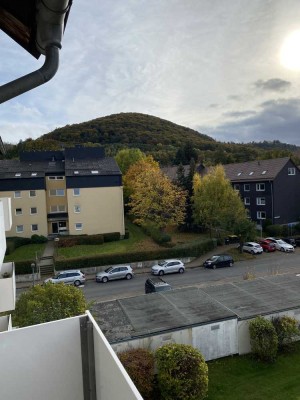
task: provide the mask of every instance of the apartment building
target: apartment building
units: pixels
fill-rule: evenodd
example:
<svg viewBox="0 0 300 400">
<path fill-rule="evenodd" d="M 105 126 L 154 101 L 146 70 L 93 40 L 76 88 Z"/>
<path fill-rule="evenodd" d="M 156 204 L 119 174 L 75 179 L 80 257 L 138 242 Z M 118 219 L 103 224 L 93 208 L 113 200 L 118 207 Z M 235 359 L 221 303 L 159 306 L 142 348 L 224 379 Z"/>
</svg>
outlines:
<svg viewBox="0 0 300 400">
<path fill-rule="evenodd" d="M 125 234 L 122 177 L 121 171 L 113 158 L 105 156 L 104 149 L 97 147 L 87 148 L 79 146 L 59 151 L 31 151 L 21 153 L 19 160 L 0 160 L 0 197 L 11 197 L 12 217 L 12 228 L 7 233 L 7 237 L 17 236 L 30 237 L 34 234 L 49 236 L 47 235 L 67 234 L 74 235 L 119 232 L 121 236 Z"/>
</svg>

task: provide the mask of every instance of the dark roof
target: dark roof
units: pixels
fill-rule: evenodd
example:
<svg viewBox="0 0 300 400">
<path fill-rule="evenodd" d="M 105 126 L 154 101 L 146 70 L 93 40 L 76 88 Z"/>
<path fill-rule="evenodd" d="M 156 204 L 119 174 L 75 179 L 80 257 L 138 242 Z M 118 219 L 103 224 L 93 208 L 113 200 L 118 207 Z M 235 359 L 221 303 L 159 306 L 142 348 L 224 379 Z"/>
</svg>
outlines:
<svg viewBox="0 0 300 400">
<path fill-rule="evenodd" d="M 264 160 L 259 160 L 240 163 L 227 164 L 223 165 L 225 172 L 226 176 L 229 180 L 233 182 L 256 181 L 273 180 L 286 164 L 291 160 L 288 156 L 283 158 L 272 159 Z"/>
<path fill-rule="evenodd" d="M 97 322 L 110 342 L 116 342 L 140 336 L 147 336 L 170 330 L 177 330 L 191 326 L 201 325 L 229 319 L 247 319 L 262 315 L 273 314 L 293 309 L 300 309 L 300 277 L 295 274 L 285 274 L 264 277 L 252 280 L 246 280 L 218 285 L 208 285 L 200 288 L 190 287 L 163 292 L 155 293 L 100 303 L 93 305 L 93 314 Z"/>
<path fill-rule="evenodd" d="M 75 176 L 78 171 L 78 176 L 83 175 L 121 175 L 121 172 L 115 160 L 111 157 L 96 159 L 84 160 L 65 160 L 65 176 Z"/>
</svg>

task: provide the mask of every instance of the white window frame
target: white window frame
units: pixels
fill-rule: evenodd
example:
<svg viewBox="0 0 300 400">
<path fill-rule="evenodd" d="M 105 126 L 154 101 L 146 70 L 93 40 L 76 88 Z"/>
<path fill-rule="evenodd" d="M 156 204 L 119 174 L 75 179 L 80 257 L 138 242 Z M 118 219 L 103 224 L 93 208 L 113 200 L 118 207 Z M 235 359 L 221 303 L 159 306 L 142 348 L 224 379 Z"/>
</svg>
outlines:
<svg viewBox="0 0 300 400">
<path fill-rule="evenodd" d="M 248 191 L 246 192 L 250 191 L 250 184 L 244 184 L 244 191 Z"/>
<path fill-rule="evenodd" d="M 73 188 L 73 196 L 78 197 L 76 196 L 80 196 L 80 188 Z"/>
<path fill-rule="evenodd" d="M 74 213 L 80 213 L 81 211 L 81 206 L 79 205 L 74 205 Z"/>
<path fill-rule="evenodd" d="M 65 195 L 65 189 L 50 189 L 49 192 L 49 196 L 52 197 L 64 197 Z M 64 194 L 59 194 L 57 193 L 61 193 L 60 192 Z M 52 193 L 56 192 L 55 193 L 55 194 Z"/>
<path fill-rule="evenodd" d="M 29 193 L 29 197 L 36 197 L 36 190 L 30 190 Z"/>
<path fill-rule="evenodd" d="M 266 212 L 264 211 L 257 211 L 257 218 L 258 220 L 262 220 L 266 219 Z M 263 215 L 264 213 L 264 217 Z"/>
<path fill-rule="evenodd" d="M 256 191 L 265 191 L 265 183 L 256 183 Z"/>
<path fill-rule="evenodd" d="M 57 213 L 66 212 L 66 205 L 54 205 L 50 206 L 50 213 Z M 60 209 L 61 208 L 63 209 Z"/>
<path fill-rule="evenodd" d="M 30 215 L 36 215 L 38 212 L 37 211 L 37 207 L 30 207 Z M 35 208 L 36 212 L 32 212 L 33 208 L 34 210 Z"/>
<path fill-rule="evenodd" d="M 32 224 L 31 227 L 31 232 L 37 232 L 38 231 L 38 224 Z M 36 226 L 37 228 L 37 229 L 33 229 L 33 226 Z"/>
<path fill-rule="evenodd" d="M 250 205 L 250 197 L 245 197 L 244 200 L 244 205 Z"/>
<path fill-rule="evenodd" d="M 48 180 L 64 180 L 64 176 L 48 176 Z"/>
<path fill-rule="evenodd" d="M 21 192 L 22 191 L 15 191 L 14 194 L 14 198 L 21 198 L 22 197 Z M 20 195 L 17 195 L 18 194 Z"/>
<path fill-rule="evenodd" d="M 81 223 L 75 223 L 75 230 L 78 231 L 83 229 L 83 224 Z"/>
<path fill-rule="evenodd" d="M 22 208 L 19 207 L 15 209 L 15 214 L 16 216 L 23 215 L 23 213 Z M 20 210 L 19 214 L 18 212 L 17 214 L 17 210 Z"/>
<path fill-rule="evenodd" d="M 23 233 L 24 231 L 24 226 L 22 225 L 16 225 L 16 233 Z"/>
<path fill-rule="evenodd" d="M 264 206 L 266 205 L 266 201 L 265 197 L 257 197 L 256 200 L 256 205 Z"/>
<path fill-rule="evenodd" d="M 292 167 L 290 168 L 288 168 L 288 175 L 296 175 L 296 168 Z"/>
</svg>

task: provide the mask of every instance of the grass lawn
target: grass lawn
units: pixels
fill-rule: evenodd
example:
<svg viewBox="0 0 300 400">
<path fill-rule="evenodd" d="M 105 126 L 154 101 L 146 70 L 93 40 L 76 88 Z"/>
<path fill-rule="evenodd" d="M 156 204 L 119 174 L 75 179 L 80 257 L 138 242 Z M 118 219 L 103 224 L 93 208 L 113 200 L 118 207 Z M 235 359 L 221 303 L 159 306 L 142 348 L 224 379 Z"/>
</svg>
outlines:
<svg viewBox="0 0 300 400">
<path fill-rule="evenodd" d="M 244 356 L 237 356 L 225 358 L 214 361 L 208 362 L 209 374 L 209 391 L 207 400 L 281 400 L 300 400 L 300 342 L 297 342 L 295 349 L 292 353 L 279 355 L 277 361 L 273 364 L 263 364 L 252 359 L 250 355 Z"/>
<path fill-rule="evenodd" d="M 40 255 L 41 255 L 45 247 L 46 243 L 42 243 L 44 244 L 31 244 L 19 247 L 13 252 L 9 255 L 5 256 L 4 262 L 15 261 L 31 260 L 35 260 L 36 256 L 36 252 Z"/>
</svg>

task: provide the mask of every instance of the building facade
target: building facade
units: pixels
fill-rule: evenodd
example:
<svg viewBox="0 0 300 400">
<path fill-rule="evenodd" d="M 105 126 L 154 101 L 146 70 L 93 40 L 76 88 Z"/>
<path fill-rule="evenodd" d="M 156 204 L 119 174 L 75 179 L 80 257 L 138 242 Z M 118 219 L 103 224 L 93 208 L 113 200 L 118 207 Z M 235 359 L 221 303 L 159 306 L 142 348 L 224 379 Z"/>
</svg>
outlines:
<svg viewBox="0 0 300 400">
<path fill-rule="evenodd" d="M 262 160 L 224 165 L 226 177 L 230 180 L 234 188 L 238 190 L 252 220 L 261 223 L 268 218 L 274 224 L 289 224 L 299 221 L 300 213 L 300 170 L 289 157 L 274 159 Z"/>
<path fill-rule="evenodd" d="M 74 235 L 118 232 L 123 236 L 125 232 L 123 198 L 122 175 L 120 170 L 113 158 L 105 157 L 104 149 L 96 147 L 90 148 L 77 147 L 58 151 L 33 151 L 21 153 L 19 160 L 0 160 L 0 197 L 11 197 L 12 217 L 12 228 L 7 233 L 7 237 L 17 236 L 30 237 L 34 234 L 46 236 L 51 235 L 65 234 Z"/>
</svg>

